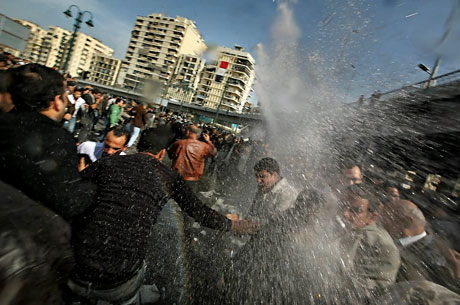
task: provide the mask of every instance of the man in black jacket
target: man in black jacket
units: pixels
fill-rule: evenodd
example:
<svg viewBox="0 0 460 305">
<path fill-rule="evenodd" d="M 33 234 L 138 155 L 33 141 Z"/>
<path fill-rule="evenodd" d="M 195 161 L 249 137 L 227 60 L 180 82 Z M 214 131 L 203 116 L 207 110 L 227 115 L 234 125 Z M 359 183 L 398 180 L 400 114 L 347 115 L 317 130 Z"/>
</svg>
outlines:
<svg viewBox="0 0 460 305">
<path fill-rule="evenodd" d="M 151 236 L 152 227 L 168 199 L 174 199 L 184 211 L 205 226 L 224 231 L 232 230 L 241 233 L 249 232 L 251 225 L 246 221 L 232 221 L 204 205 L 193 193 L 185 183 L 181 176 L 160 162 L 169 141 L 168 136 L 162 137 L 153 130 L 149 129 L 142 134 L 138 147 L 140 153 L 126 156 L 116 155 L 103 158 L 92 164 L 82 172 L 83 176 L 97 184 L 97 203 L 72 223 L 73 231 L 72 243 L 74 248 L 76 261 L 75 275 L 69 285 L 74 293 L 91 301 L 100 300 L 117 303 L 126 302 L 136 297 L 145 273 L 147 251 L 151 243 L 156 244 L 155 239 L 162 237 Z M 147 138 L 159 140 L 157 144 L 150 142 Z"/>
<path fill-rule="evenodd" d="M 397 277 L 397 281 L 416 281 L 427 280 L 443 286 L 457 293 L 460 293 L 460 284 L 454 251 L 448 247 L 447 243 L 430 230 L 426 230 L 426 220 L 420 209 L 412 202 L 405 200 L 399 200 L 386 206 L 382 223 L 400 247 L 401 261 L 401 265 Z"/>
<path fill-rule="evenodd" d="M 68 100 L 66 95 L 64 78 L 55 70 L 36 64 L 29 64 L 11 70 L 12 83 L 8 90 L 17 110 L 15 113 L 1 114 L 0 119 L 0 179 L 5 182 L 24 192 L 27 196 L 49 208 L 67 220 L 84 211 L 92 202 L 95 191 L 95 187 L 89 182 L 82 180 L 78 170 L 78 160 L 75 142 L 70 134 L 62 128 L 60 122 L 65 112 Z"/>
</svg>

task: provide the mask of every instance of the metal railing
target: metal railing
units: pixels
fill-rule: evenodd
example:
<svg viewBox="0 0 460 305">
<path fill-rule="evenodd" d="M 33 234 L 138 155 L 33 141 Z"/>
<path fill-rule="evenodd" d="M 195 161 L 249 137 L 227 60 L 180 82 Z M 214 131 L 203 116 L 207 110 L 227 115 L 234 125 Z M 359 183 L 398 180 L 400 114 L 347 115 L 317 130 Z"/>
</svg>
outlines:
<svg viewBox="0 0 460 305">
<path fill-rule="evenodd" d="M 409 94 L 413 93 L 422 89 L 432 88 L 453 83 L 460 82 L 460 69 L 439 76 L 434 78 L 419 82 L 409 85 L 396 89 L 382 93 L 381 92 L 380 99 L 387 100 L 399 96 L 405 96 Z"/>
</svg>

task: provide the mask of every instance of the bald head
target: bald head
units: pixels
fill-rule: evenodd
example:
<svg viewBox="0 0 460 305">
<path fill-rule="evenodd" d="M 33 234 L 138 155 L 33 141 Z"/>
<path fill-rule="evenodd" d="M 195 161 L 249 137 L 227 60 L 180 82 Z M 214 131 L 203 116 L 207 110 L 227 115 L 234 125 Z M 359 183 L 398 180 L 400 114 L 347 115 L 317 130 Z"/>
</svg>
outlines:
<svg viewBox="0 0 460 305">
<path fill-rule="evenodd" d="M 407 200 L 398 200 L 385 206 L 385 212 L 382 217 L 382 223 L 392 237 L 399 238 L 413 236 L 423 233 L 425 230 L 426 220 L 422 212 L 414 203 Z"/>
</svg>

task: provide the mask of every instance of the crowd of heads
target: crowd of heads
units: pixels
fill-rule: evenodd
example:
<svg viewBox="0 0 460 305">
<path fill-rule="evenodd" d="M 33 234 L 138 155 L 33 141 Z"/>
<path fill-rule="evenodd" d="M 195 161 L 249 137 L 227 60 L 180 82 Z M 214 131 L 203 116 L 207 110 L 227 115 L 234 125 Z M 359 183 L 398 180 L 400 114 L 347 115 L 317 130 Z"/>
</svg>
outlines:
<svg viewBox="0 0 460 305">
<path fill-rule="evenodd" d="M 109 119 L 112 107 L 116 106 L 120 112 L 115 119 L 116 124 L 105 123 L 106 127 L 103 139 L 103 157 L 124 153 L 128 151 L 133 132 L 129 127 L 140 108 L 147 109 L 147 113 L 155 114 L 150 127 L 147 121 L 135 147 L 137 152 L 151 154 L 158 160 L 162 160 L 171 144 L 180 139 L 189 139 L 212 143 L 218 153 L 207 169 L 210 176 L 214 170 L 224 176 L 234 175 L 233 171 L 242 160 L 247 160 L 236 177 L 249 176 L 256 181 L 258 191 L 264 196 L 270 193 L 281 180 L 283 172 L 279 163 L 273 156 L 269 145 L 263 141 L 256 141 L 222 127 L 216 127 L 203 122 L 192 122 L 191 118 L 181 113 L 163 112 L 153 108 L 141 101 L 127 100 L 120 97 L 113 97 L 89 86 L 79 86 L 75 81 L 67 79 L 57 71 L 37 64 L 15 65 L 10 57 L 2 55 L 0 68 L 11 65 L 8 70 L 0 71 L 0 112 L 38 112 L 59 123 L 67 114 L 69 122 L 78 109 L 69 111 L 71 95 L 75 106 L 80 98 L 90 95 L 94 102 L 82 104 L 81 112 L 96 110 L 89 125 L 91 130 L 100 119 Z M 350 158 L 344 158 L 337 167 L 336 179 L 331 180 L 328 186 L 331 194 L 337 199 L 337 215 L 343 222 L 346 232 L 353 234 L 371 225 L 377 225 L 385 229 L 395 241 L 409 237 L 418 236 L 429 230 L 430 221 L 440 219 L 428 219 L 416 201 L 404 194 L 400 184 L 394 182 L 390 179 L 374 179 L 368 176 L 357 160 Z M 309 219 L 313 219 L 325 206 L 328 197 L 307 187 L 299 193 L 293 205 L 297 212 Z M 78 131 L 71 131 L 76 136 Z"/>
</svg>

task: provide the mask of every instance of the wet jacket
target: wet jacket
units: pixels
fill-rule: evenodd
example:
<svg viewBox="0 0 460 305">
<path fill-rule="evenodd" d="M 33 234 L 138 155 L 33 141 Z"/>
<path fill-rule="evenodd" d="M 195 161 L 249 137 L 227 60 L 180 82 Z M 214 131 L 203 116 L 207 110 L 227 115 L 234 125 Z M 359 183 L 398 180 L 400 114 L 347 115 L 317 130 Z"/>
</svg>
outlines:
<svg viewBox="0 0 460 305">
<path fill-rule="evenodd" d="M 48 305 L 63 304 L 61 292 L 61 285 L 65 285 L 74 263 L 70 240 L 70 227 L 63 219 L 50 210 L 35 202 L 10 185 L 0 182 L 0 304 Z"/>
<path fill-rule="evenodd" d="M 395 282 L 397 273 L 400 265 L 400 258 L 398 249 L 387 231 L 374 223 L 354 231 L 348 236 L 341 241 L 345 247 L 351 270 L 351 275 L 359 289 L 363 289 L 363 294 L 371 295 L 380 293 Z"/>
<path fill-rule="evenodd" d="M 253 204 L 250 210 L 249 217 L 254 219 L 255 218 L 265 222 L 288 209 L 294 207 L 295 201 L 298 195 L 298 191 L 292 186 L 290 184 L 285 178 L 281 178 L 278 182 L 268 193 L 264 193 L 259 190 L 256 194 Z"/>
<path fill-rule="evenodd" d="M 191 181 L 198 181 L 204 173 L 205 157 L 212 157 L 216 155 L 216 151 L 213 145 L 198 140 L 190 139 L 186 139 L 184 140 L 180 140 L 171 145 L 168 151 L 169 158 L 173 160 L 172 168 L 178 172 L 182 176 L 184 180 Z"/>
<path fill-rule="evenodd" d="M 179 174 L 175 172 L 149 155 L 139 154 L 105 157 L 92 164 L 82 172 L 83 176 L 97 184 L 98 188 L 96 197 L 98 201 L 88 211 L 72 223 L 73 232 L 72 241 L 75 250 L 76 264 L 76 278 L 85 281 L 93 283 L 96 290 L 101 285 L 114 287 L 132 277 L 142 265 L 148 251 L 160 236 L 152 236 L 151 230 L 168 198 L 174 199 L 184 211 L 205 226 L 226 231 L 231 227 L 231 221 L 204 205 L 199 200 L 187 186 Z"/>
<path fill-rule="evenodd" d="M 456 305 L 460 304 L 460 295 L 457 294 L 451 291 L 446 288 L 429 281 L 411 281 L 407 282 L 401 282 L 397 283 L 389 289 L 387 293 L 371 304 L 375 305 L 413 305 L 417 304 L 430 305 Z"/>
<path fill-rule="evenodd" d="M 82 212 L 92 204 L 96 187 L 87 181 L 83 181 L 78 171 L 78 160 L 75 142 L 70 133 L 63 129 L 59 123 L 37 112 L 22 112 L 15 114 L 4 114 L 0 116 L 0 179 L 22 191 L 33 200 L 37 201 L 63 217 L 68 219 Z"/>
<path fill-rule="evenodd" d="M 460 280 L 457 275 L 456 265 L 452 253 L 445 242 L 434 234 L 428 234 L 427 236 L 405 247 L 400 247 L 401 259 L 401 266 L 396 280 L 401 281 L 427 280 L 443 286 L 457 293 L 460 293 Z"/>
</svg>

